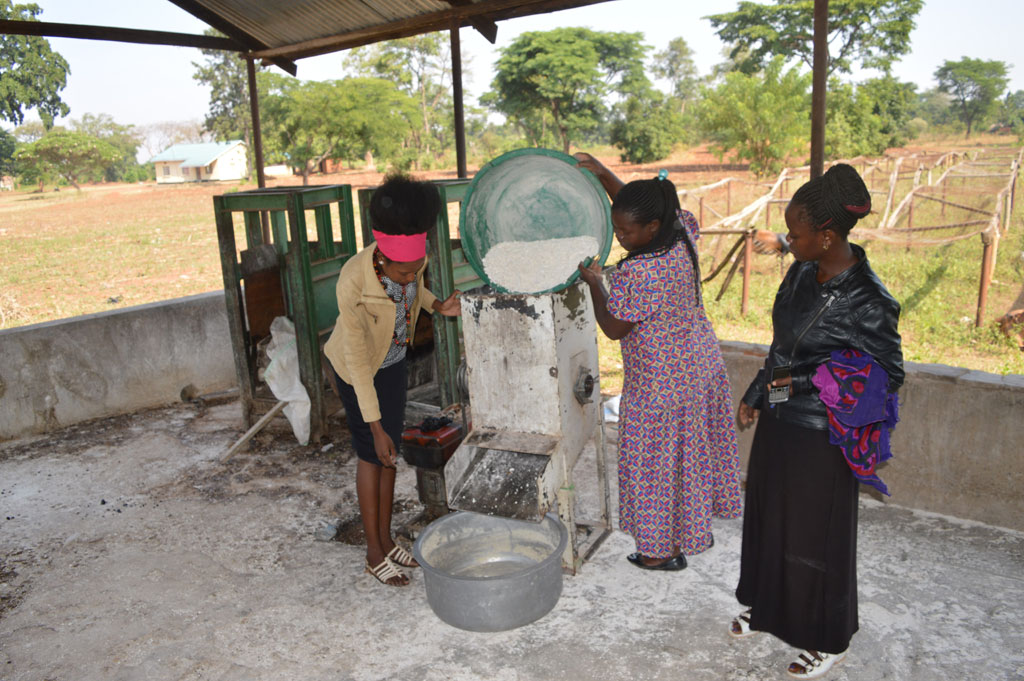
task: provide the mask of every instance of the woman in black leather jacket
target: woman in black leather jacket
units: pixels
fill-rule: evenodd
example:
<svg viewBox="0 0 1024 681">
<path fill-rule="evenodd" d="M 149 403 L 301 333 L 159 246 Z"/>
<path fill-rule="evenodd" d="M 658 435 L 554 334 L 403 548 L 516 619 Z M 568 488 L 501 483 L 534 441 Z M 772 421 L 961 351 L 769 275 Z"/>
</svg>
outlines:
<svg viewBox="0 0 1024 681">
<path fill-rule="evenodd" d="M 764 630 L 803 651 L 786 671 L 795 678 L 817 678 L 845 656 L 851 638 L 858 628 L 856 581 L 856 539 L 858 483 L 838 446 L 829 443 L 827 411 L 810 379 L 819 366 L 829 361 L 833 350 L 855 349 L 871 356 L 887 372 L 890 392 L 896 392 L 904 378 L 901 343 L 897 328 L 900 307 L 872 270 L 862 248 L 848 242 L 847 235 L 856 222 L 870 212 L 871 196 L 855 168 L 839 163 L 798 189 L 785 212 L 790 250 L 796 259 L 779 288 L 773 308 L 774 339 L 765 363 L 743 397 L 737 418 L 742 429 L 757 421 L 748 470 L 738 600 L 749 608 L 731 622 L 730 634 L 741 638 Z"/>
</svg>

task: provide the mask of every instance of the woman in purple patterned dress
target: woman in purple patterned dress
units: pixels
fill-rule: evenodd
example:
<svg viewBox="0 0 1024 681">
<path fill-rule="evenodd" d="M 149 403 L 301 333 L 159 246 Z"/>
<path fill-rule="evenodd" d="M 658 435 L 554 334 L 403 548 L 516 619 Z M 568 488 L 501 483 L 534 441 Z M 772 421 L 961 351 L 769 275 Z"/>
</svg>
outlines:
<svg viewBox="0 0 1024 681">
<path fill-rule="evenodd" d="M 581 269 L 581 277 L 589 285 L 599 326 L 612 340 L 621 339 L 624 368 L 624 381 L 619 414 L 619 512 L 621 529 L 635 537 L 637 551 L 627 558 L 643 569 L 680 570 L 686 567 L 685 554 L 694 555 L 712 547 L 711 517 L 737 518 L 741 513 L 738 449 L 728 378 L 716 335 L 702 305 L 699 268 L 695 245 L 698 226 L 693 214 L 680 209 L 674 184 L 662 177 L 625 184 L 589 154 L 576 154 L 580 166 L 594 172 L 612 198 L 612 221 L 617 239 L 627 253 L 610 277 L 610 291 L 604 289 L 599 265 Z"/>
</svg>

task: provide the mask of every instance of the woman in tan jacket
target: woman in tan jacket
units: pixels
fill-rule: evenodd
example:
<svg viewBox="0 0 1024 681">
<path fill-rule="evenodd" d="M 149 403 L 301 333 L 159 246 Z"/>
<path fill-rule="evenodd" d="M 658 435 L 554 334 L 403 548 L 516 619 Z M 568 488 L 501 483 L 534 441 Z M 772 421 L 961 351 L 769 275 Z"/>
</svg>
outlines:
<svg viewBox="0 0 1024 681">
<path fill-rule="evenodd" d="M 404 586 L 410 582 L 402 569 L 418 566 L 410 553 L 395 543 L 390 533 L 398 448 L 403 428 L 407 386 L 406 351 L 411 342 L 420 309 L 457 317 L 460 307 L 455 293 L 441 302 L 423 284 L 426 259 L 426 231 L 435 223 L 441 207 L 439 194 L 432 184 L 395 175 L 375 191 L 369 209 L 375 241 L 343 265 L 336 288 L 339 311 L 337 323 L 324 349 L 334 371 L 335 386 L 344 405 L 357 457 L 357 496 L 367 542 L 366 571 L 388 586 Z"/>
</svg>

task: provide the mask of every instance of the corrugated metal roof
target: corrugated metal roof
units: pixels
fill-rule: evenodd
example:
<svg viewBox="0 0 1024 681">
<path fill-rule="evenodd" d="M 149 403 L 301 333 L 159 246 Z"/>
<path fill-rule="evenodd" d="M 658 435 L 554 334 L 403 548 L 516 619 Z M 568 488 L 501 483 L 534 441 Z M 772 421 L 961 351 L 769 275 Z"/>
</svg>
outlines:
<svg viewBox="0 0 1024 681">
<path fill-rule="evenodd" d="M 173 145 L 153 157 L 149 162 L 168 161 L 181 161 L 181 167 L 204 167 L 212 163 L 236 145 L 245 144 L 240 140 L 233 141 L 195 144 L 179 144 Z"/>
<path fill-rule="evenodd" d="M 257 57 L 293 60 L 385 40 L 450 28 L 454 25 L 475 27 L 493 41 L 495 21 L 599 3 L 608 0 L 288 0 L 170 0 L 175 4 L 246 45 Z"/>
</svg>

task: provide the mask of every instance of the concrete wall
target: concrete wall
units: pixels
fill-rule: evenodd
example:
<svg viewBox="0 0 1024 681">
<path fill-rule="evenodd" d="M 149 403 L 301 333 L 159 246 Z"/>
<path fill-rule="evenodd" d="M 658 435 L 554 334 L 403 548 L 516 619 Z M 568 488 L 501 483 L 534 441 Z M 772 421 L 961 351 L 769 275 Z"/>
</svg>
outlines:
<svg viewBox="0 0 1024 681">
<path fill-rule="evenodd" d="M 82 421 L 180 401 L 181 389 L 191 383 L 202 393 L 225 389 L 237 385 L 223 293 L 219 291 L 169 301 L 0 331 L 0 440 L 48 431 Z"/>
<path fill-rule="evenodd" d="M 81 421 L 177 402 L 182 388 L 191 383 L 202 393 L 226 389 L 237 384 L 222 292 L 218 292 L 9 330 L 0 331 L 0 440 L 49 431 Z M 878 471 L 893 493 L 890 502 L 1024 531 L 1024 375 L 1001 376 L 946 366 L 908 363 L 906 384 L 901 391 L 901 421 L 893 436 L 894 458 Z M 736 402 L 763 361 L 766 346 L 726 341 L 722 345 Z M 745 471 L 753 429 L 740 433 L 740 449 Z"/>
<path fill-rule="evenodd" d="M 892 494 L 889 499 L 873 491 L 864 492 L 886 502 L 1020 530 L 1024 529 L 1024 375 L 1003 376 L 942 365 L 906 363 L 906 381 L 900 392 L 900 422 L 892 434 L 893 458 L 877 470 Z M 725 341 L 722 345 L 736 405 L 767 353 L 767 346 Z M 740 450 L 745 473 L 754 428 L 740 433 Z"/>
</svg>

